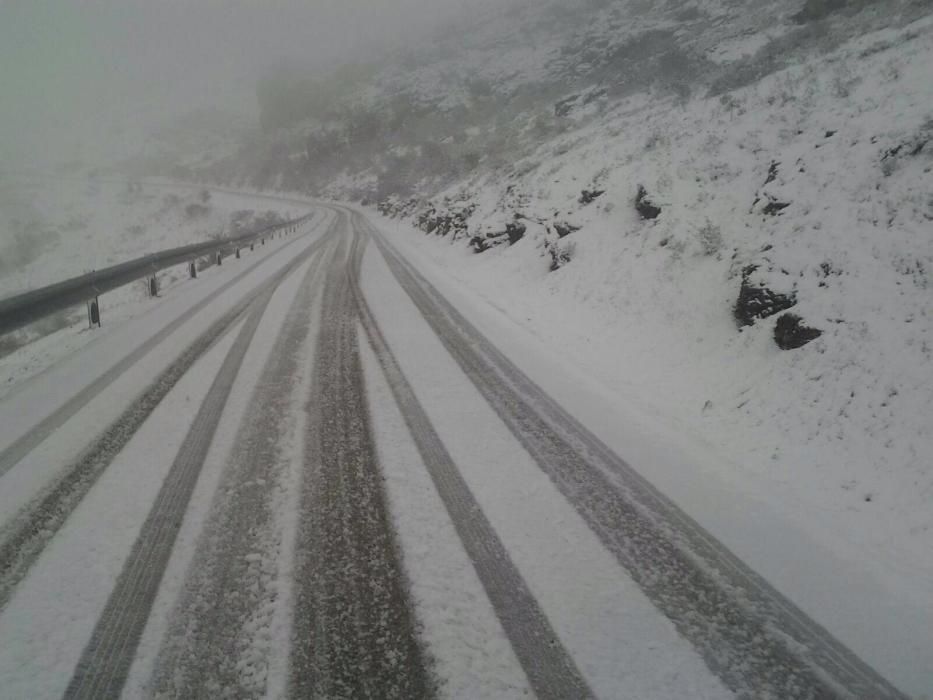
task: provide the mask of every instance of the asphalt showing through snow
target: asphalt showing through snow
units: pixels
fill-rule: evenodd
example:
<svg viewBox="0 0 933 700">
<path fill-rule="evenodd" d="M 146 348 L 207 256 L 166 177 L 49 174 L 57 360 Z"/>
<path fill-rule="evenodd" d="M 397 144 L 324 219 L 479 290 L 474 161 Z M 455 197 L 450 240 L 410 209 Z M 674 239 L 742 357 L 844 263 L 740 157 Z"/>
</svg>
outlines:
<svg viewBox="0 0 933 700">
<path fill-rule="evenodd" d="M 119 696 L 135 656 L 135 652 L 154 601 L 177 534 L 227 400 L 244 358 L 274 292 L 284 279 L 319 249 L 321 242 L 310 246 L 260 289 L 250 304 L 246 320 L 213 383 L 183 443 L 140 533 L 66 692 L 66 698 L 94 698 Z"/>
<path fill-rule="evenodd" d="M 822 698 L 902 698 L 901 693 L 739 560 L 561 408 L 489 342 L 361 217 L 357 220 L 371 231 L 393 274 L 450 353 L 505 424 L 660 611 L 666 615 L 702 655 L 710 669 L 739 697 Z"/>
<path fill-rule="evenodd" d="M 543 700 L 592 697 L 592 692 L 558 637 L 466 483 L 393 355 L 356 284 L 362 324 L 416 445 L 495 611 L 536 695 Z M 352 268 L 358 280 L 359 261 Z M 359 235 L 359 218 L 353 235 Z"/>
<path fill-rule="evenodd" d="M 184 324 L 212 302 L 223 295 L 258 267 L 280 251 L 274 250 L 251 262 L 244 270 L 196 303 L 144 342 L 132 352 L 95 380 L 29 431 L 0 452 L 0 476 L 4 475 L 38 445 L 120 377 L 129 369 L 135 365 Z"/>
<path fill-rule="evenodd" d="M 314 362 L 313 388 L 307 404 L 308 422 L 305 481 L 303 485 L 296 557 L 296 584 L 290 680 L 291 697 L 336 698 L 420 698 L 433 696 L 433 680 L 428 672 L 415 630 L 415 621 L 389 512 L 371 430 L 358 342 L 358 314 L 348 269 L 357 264 L 360 240 L 345 230 L 325 288 L 320 334 Z"/>
<path fill-rule="evenodd" d="M 277 527 L 277 492 L 287 486 L 288 455 L 282 450 L 291 423 L 289 413 L 293 405 L 294 379 L 304 358 L 312 325 L 312 306 L 323 285 L 321 269 L 332 257 L 334 238 L 330 230 L 305 276 L 253 395 L 230 454 L 230 461 L 219 487 L 182 594 L 160 652 L 151 686 L 153 694 L 166 697 L 203 697 L 228 694 L 240 697 L 262 697 L 268 658 L 255 658 L 255 628 L 267 625 L 277 597 L 275 563 L 282 544 Z"/>
<path fill-rule="evenodd" d="M 565 646 L 451 456 L 389 346 L 359 284 L 362 257 L 369 242 L 446 349 L 504 425 L 653 604 L 695 648 L 711 671 L 740 698 L 902 698 L 899 692 L 722 546 L 544 393 L 475 328 L 357 212 L 330 206 L 335 216 L 323 237 L 307 246 L 193 342 L 91 445 L 0 531 L 0 610 L 7 604 L 50 539 L 179 379 L 224 335 L 243 323 L 189 429 L 118 578 L 77 664 L 65 694 L 68 698 L 118 697 L 129 674 L 191 498 L 232 389 L 274 293 L 286 279 L 307 263 L 235 439 L 159 650 L 148 692 L 157 697 L 265 697 L 272 656 L 287 656 L 285 690 L 293 698 L 427 698 L 444 693 L 421 637 L 405 568 L 404 547 L 395 532 L 369 413 L 359 342 L 369 341 L 418 451 L 500 624 L 536 696 L 547 699 L 593 697 L 581 666 Z M 0 477 L 173 331 L 246 274 L 248 269 L 180 316 L 0 454 Z M 291 618 L 286 649 L 255 638 L 284 604 Z M 285 537 L 280 493 L 297 488 L 295 538 Z M 289 483 L 291 440 L 301 441 L 301 483 Z M 281 576 L 291 570 L 291 598 L 282 600 Z M 297 405 L 304 420 L 293 421 Z"/>
</svg>

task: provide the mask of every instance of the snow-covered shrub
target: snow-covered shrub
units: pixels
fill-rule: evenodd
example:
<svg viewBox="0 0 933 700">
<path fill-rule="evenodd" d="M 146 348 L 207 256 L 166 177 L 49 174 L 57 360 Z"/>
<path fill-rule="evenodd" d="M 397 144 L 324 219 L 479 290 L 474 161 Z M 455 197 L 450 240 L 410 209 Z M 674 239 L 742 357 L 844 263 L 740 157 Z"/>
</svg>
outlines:
<svg viewBox="0 0 933 700">
<path fill-rule="evenodd" d="M 720 227 L 715 225 L 707 219 L 705 224 L 697 230 L 697 234 L 702 254 L 706 256 L 711 256 L 717 254 L 721 249 L 723 244 L 722 233 Z"/>
</svg>

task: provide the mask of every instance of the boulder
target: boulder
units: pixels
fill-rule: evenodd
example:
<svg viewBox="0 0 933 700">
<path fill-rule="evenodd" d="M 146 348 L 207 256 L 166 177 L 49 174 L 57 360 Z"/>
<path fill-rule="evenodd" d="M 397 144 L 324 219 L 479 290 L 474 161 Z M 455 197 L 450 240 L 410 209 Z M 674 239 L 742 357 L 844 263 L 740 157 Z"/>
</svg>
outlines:
<svg viewBox="0 0 933 700">
<path fill-rule="evenodd" d="M 605 194 L 605 190 L 592 189 L 591 190 L 583 189 L 578 201 L 581 205 L 588 205 L 604 194 Z"/>
<path fill-rule="evenodd" d="M 796 296 L 792 294 L 783 294 L 772 290 L 762 285 L 753 283 L 750 278 L 753 273 L 758 269 L 758 265 L 750 265 L 743 270 L 740 292 L 733 309 L 733 315 L 740 328 L 753 325 L 756 320 L 766 318 L 791 308 L 796 304 Z"/>
<path fill-rule="evenodd" d="M 643 219 L 648 220 L 656 219 L 660 214 L 662 210 L 651 201 L 644 186 L 639 185 L 635 202 L 635 208 Z"/>
<path fill-rule="evenodd" d="M 523 238 L 528 228 L 523 224 L 519 222 L 512 222 L 507 224 L 505 233 L 508 236 L 509 244 L 513 245 Z"/>
<path fill-rule="evenodd" d="M 777 321 L 774 331 L 774 341 L 781 350 L 789 350 L 799 348 L 814 340 L 822 335 L 822 331 L 805 325 L 802 318 L 792 313 L 784 313 Z"/>
<path fill-rule="evenodd" d="M 555 221 L 553 227 L 559 238 L 563 238 L 579 230 L 581 227 L 562 221 Z"/>
<path fill-rule="evenodd" d="M 762 212 L 767 215 L 774 216 L 778 216 L 786 208 L 791 204 L 788 202 L 783 202 L 769 198 L 769 202 L 763 207 Z"/>
</svg>

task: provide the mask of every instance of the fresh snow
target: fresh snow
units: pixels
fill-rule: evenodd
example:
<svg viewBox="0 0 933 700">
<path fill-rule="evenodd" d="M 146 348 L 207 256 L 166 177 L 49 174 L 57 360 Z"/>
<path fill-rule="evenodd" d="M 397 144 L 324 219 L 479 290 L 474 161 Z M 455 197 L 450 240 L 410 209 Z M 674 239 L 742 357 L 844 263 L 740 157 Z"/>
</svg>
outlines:
<svg viewBox="0 0 933 700">
<path fill-rule="evenodd" d="M 503 700 L 530 697 L 530 687 L 481 584 L 410 435 L 377 359 L 363 335 L 361 339 L 361 350 L 374 432 L 381 465 L 385 475 L 387 495 L 403 552 L 403 559 L 423 638 L 436 676 L 440 679 L 442 697 L 452 700 L 471 700 L 475 698 L 499 698 Z"/>
<path fill-rule="evenodd" d="M 621 688 L 636 697 L 667 698 L 719 698 L 732 697 L 689 644 L 679 636 L 671 621 L 658 612 L 492 410 L 446 350 L 388 270 L 378 253 L 371 247 L 364 258 L 361 282 L 367 300 L 398 362 L 471 491 L 503 542 L 555 630 L 598 697 L 616 697 Z"/>
<path fill-rule="evenodd" d="M 267 363 L 289 308 L 312 261 L 308 261 L 292 274 L 274 294 L 244 361 L 230 395 L 183 522 L 162 583 L 140 643 L 124 692 L 124 697 L 142 697 L 150 692 L 149 684 L 162 640 L 167 632 L 173 608 L 181 593 L 216 492 L 219 487 L 238 432 L 246 415 L 258 381 Z M 268 669 L 261 663 L 256 671 L 266 674 L 270 698 L 283 698 L 287 671 L 285 667 L 290 641 L 288 618 L 291 565 L 295 526 L 294 521 L 300 477 L 292 468 L 290 489 L 279 489 L 281 542 L 276 551 L 257 553 L 259 558 L 268 558 L 268 570 L 276 570 L 281 594 L 278 599 L 271 627 L 256 632 L 256 647 L 271 665 Z M 301 437 L 298 414 L 291 433 L 297 437 L 291 444 L 282 444 L 283 454 L 292 456 L 292 461 L 300 463 Z M 279 653 L 272 657 L 260 651 L 273 644 Z"/>
<path fill-rule="evenodd" d="M 439 215 L 473 206 L 467 237 L 500 231 L 518 215 L 527 229 L 523 240 L 474 255 L 465 238 L 438 238 L 385 218 L 380 224 L 485 331 L 566 405 L 591 418 L 618 452 L 824 625 L 909 692 L 923 693 L 933 686 L 933 398 L 933 80 L 933 18 L 860 34 L 830 51 L 815 52 L 730 94 L 685 100 L 643 93 L 611 101 L 495 172 L 481 171 L 430 199 Z M 739 331 L 731 314 L 745 268 L 758 265 L 752 279 L 780 292 L 796 292 L 795 312 L 824 335 L 801 349 L 782 352 L 772 340 L 776 316 Z M 657 221 L 643 221 L 633 207 L 639 184 L 663 211 Z M 723 48 L 750 53 L 756 33 L 748 31 Z M 548 248 L 565 253 L 569 261 L 553 273 Z M 398 210 L 411 221 L 423 209 L 397 199 Z M 606 191 L 589 206 L 578 201 L 583 189 Z M 790 204 L 775 217 L 762 212 L 771 199 Z M 555 224 L 565 222 L 581 229 L 558 241 Z M 554 361 L 537 369 L 529 345 Z M 586 378 L 569 387 L 566 376 Z"/>
<path fill-rule="evenodd" d="M 235 339 L 239 324 L 191 368 L 162 402 L 72 514 L 64 528 L 51 541 L 0 614 L 0 673 L 4 696 L 14 698 L 60 698 L 67 687 L 79 659 L 109 598 L 112 582 L 116 580 L 189 427 L 191 421 Z"/>
<path fill-rule="evenodd" d="M 17 234 L 23 232 L 34 238 L 37 249 L 34 254 L 15 259 L 17 263 L 11 270 L 0 262 L 0 299 L 156 252 L 233 234 L 231 216 L 237 211 L 251 211 L 258 215 L 271 211 L 285 219 L 305 214 L 305 208 L 281 201 L 215 191 L 211 189 L 137 180 L 123 181 L 89 177 L 68 179 L 43 176 L 8 175 L 0 179 L 0 260 L 22 252 L 17 244 Z"/>
</svg>

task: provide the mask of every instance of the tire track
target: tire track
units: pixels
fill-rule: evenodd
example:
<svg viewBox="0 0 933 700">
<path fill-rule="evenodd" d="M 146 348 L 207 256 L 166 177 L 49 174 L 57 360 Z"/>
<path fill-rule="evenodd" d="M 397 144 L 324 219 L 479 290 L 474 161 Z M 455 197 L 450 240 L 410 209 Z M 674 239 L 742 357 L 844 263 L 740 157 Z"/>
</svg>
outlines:
<svg viewBox="0 0 933 700">
<path fill-rule="evenodd" d="M 6 605 L 15 587 L 24 577 L 33 563 L 84 496 L 162 400 L 184 375 L 246 311 L 254 297 L 248 297 L 212 325 L 197 339 L 112 423 L 97 437 L 61 475 L 21 509 L 19 513 L 0 529 L 0 610 Z M 282 278 L 280 273 L 271 281 L 264 282 L 254 294 L 259 294 L 271 284 Z M 321 241 L 316 241 L 305 252 L 309 254 L 321 247 Z"/>
<path fill-rule="evenodd" d="M 158 656 L 150 690 L 155 697 L 184 697 L 235 696 L 239 698 L 260 698 L 266 693 L 269 650 L 256 651 L 257 632 L 269 626 L 278 594 L 276 559 L 292 554 L 282 551 L 282 538 L 275 508 L 290 466 L 290 455 L 283 453 L 283 443 L 293 427 L 294 379 L 307 352 L 312 322 L 312 307 L 319 292 L 318 275 L 331 250 L 322 252 L 309 269 L 292 304 L 254 393 L 214 500 L 208 520 L 189 569 L 181 598 L 173 612 L 170 627 Z"/>
<path fill-rule="evenodd" d="M 371 432 L 358 341 L 358 317 L 346 268 L 347 247 L 345 238 L 340 244 L 335 265 L 329 271 L 322 308 L 321 328 L 314 361 L 312 391 L 307 405 L 306 468 L 302 489 L 296 555 L 296 587 L 290 671 L 289 696 L 298 698 L 426 698 L 435 694 L 416 635 L 414 618 L 391 523 Z"/>
<path fill-rule="evenodd" d="M 584 699 L 594 697 L 571 657 L 563 646 L 491 524 L 485 516 L 437 433 L 398 364 L 368 307 L 358 283 L 358 273 L 362 258 L 361 248 L 352 263 L 354 293 L 360 312 L 363 327 L 421 456 L 479 578 L 536 696 L 542 700 Z"/>
<path fill-rule="evenodd" d="M 65 693 L 66 698 L 118 697 L 125 682 L 182 520 L 225 404 L 249 346 L 274 292 L 282 281 L 319 249 L 323 242 L 318 241 L 304 251 L 274 277 L 265 283 L 250 304 L 247 318 L 199 410 L 141 530 Z"/>
<path fill-rule="evenodd" d="M 654 604 L 698 650 L 708 665 L 738 697 L 825 698 L 904 698 L 900 692 L 731 553 L 553 401 L 502 354 L 458 312 L 358 214 L 355 218 L 373 234 L 392 272 L 447 349 L 498 415 Z"/>
<path fill-rule="evenodd" d="M 222 295 L 274 255 L 282 251 L 278 249 L 260 258 L 236 276 L 190 308 L 121 360 L 29 431 L 0 452 L 0 478 L 86 405 L 179 328 L 212 302 Z"/>
</svg>

